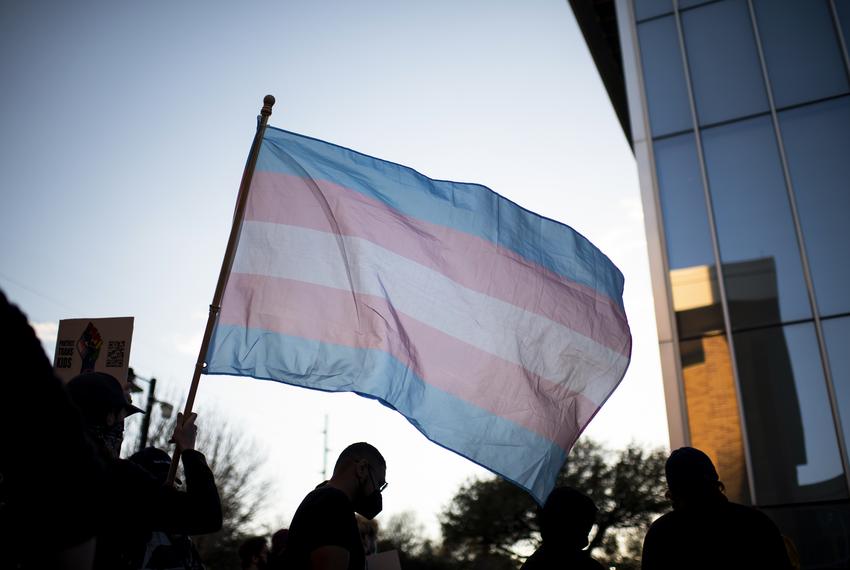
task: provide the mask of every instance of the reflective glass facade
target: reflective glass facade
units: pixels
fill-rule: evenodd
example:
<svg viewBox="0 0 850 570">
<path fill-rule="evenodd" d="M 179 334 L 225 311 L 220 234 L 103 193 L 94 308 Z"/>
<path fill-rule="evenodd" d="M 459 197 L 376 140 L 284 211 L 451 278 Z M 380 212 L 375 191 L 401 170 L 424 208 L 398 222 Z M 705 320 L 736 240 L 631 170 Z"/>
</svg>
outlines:
<svg viewBox="0 0 850 570">
<path fill-rule="evenodd" d="M 663 358 L 675 360 L 663 365 L 668 406 L 685 407 L 671 414 L 671 444 L 700 447 L 714 459 L 731 499 L 761 507 L 796 545 L 804 568 L 850 567 L 850 197 L 850 58 L 847 52 L 850 11 L 849 0 L 618 0 L 616 4 L 636 158 L 639 163 Z"/>
</svg>

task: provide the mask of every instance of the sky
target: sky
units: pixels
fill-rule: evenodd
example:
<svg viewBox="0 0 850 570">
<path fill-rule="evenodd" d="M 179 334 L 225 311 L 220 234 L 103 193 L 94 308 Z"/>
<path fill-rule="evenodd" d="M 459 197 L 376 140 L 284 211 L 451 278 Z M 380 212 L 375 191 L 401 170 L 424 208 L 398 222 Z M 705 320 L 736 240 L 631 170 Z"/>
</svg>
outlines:
<svg viewBox="0 0 850 570">
<path fill-rule="evenodd" d="M 0 193 L 0 289 L 28 315 L 52 360 L 57 322 L 66 318 L 135 316 L 131 363 L 139 375 L 159 379 L 158 392 L 180 400 L 188 388 L 224 251 L 239 182 L 264 94 L 277 97 L 270 125 L 316 137 L 414 168 L 432 178 L 482 183 L 532 211 L 571 225 L 604 251 L 625 274 L 625 305 L 634 340 L 632 362 L 625 379 L 583 434 L 618 448 L 632 441 L 651 446 L 669 444 L 636 163 L 566 0 L 393 2 L 387 1 L 77 1 L 1 0 L 0 5 Z M 251 378 L 202 377 L 196 405 L 200 425 L 226 421 L 246 431 L 267 459 L 265 473 L 276 485 L 261 523 L 289 521 L 302 497 L 321 480 L 324 422 L 328 416 L 329 462 L 349 443 L 364 440 L 375 444 L 388 460 L 384 518 L 411 509 L 432 535 L 438 531 L 437 516 L 463 482 L 489 472 L 423 438 L 403 417 L 376 402 L 348 394 L 325 394 Z"/>
</svg>

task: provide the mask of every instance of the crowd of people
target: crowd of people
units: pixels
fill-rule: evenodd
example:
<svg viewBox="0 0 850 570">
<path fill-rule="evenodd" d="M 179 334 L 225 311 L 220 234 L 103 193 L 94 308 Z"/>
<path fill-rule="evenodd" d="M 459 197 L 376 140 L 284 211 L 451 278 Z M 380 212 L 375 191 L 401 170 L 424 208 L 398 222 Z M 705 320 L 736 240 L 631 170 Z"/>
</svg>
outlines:
<svg viewBox="0 0 850 570">
<path fill-rule="evenodd" d="M 5 334 L 0 349 L 6 369 L 0 388 L 0 569 L 56 568 L 62 570 L 199 570 L 205 568 L 190 537 L 218 531 L 222 525 L 222 508 L 215 480 L 203 454 L 195 449 L 197 415 L 178 416 L 172 438 L 184 472 L 176 479 L 170 455 L 159 449 L 147 448 L 126 459 L 119 458 L 126 417 L 143 412 L 132 404 L 127 390 L 113 375 L 86 371 L 63 385 L 56 376 L 25 316 L 0 293 L 0 323 Z M 642 567 L 648 570 L 675 568 L 792 568 L 786 544 L 774 523 L 758 510 L 728 501 L 711 458 L 695 448 L 675 450 L 666 462 L 666 477 L 673 510 L 654 521 L 644 539 Z M 251 537 L 237 549 L 243 570 L 365 570 L 369 556 L 377 552 L 377 527 L 373 520 L 382 510 L 388 463 L 375 446 L 362 442 L 349 445 L 338 457 L 331 477 L 305 496 L 288 527 L 273 534 L 270 545 L 265 537 Z M 523 570 L 602 569 L 585 548 L 598 511 L 592 500 L 579 490 L 563 487 L 554 489 L 538 514 L 542 545 L 525 562 Z"/>
<path fill-rule="evenodd" d="M 723 485 L 710 458 L 699 449 L 684 447 L 674 451 L 666 461 L 665 472 L 673 510 L 657 519 L 646 534 L 643 547 L 642 568 L 650 570 L 687 568 L 691 569 L 750 568 L 791 569 L 793 550 L 770 519 L 758 510 L 729 501 L 723 493 Z M 377 527 L 372 520 L 382 508 L 381 493 L 386 486 L 386 461 L 377 449 L 366 443 L 356 443 L 345 449 L 337 461 L 332 477 L 308 494 L 299 507 L 288 530 L 287 546 L 270 555 L 264 538 L 253 537 L 239 549 L 244 568 L 254 570 L 319 569 L 360 570 L 367 567 L 366 558 L 377 551 Z M 596 522 L 597 507 L 587 495 L 574 488 L 558 487 L 552 491 L 538 514 L 542 545 L 523 563 L 522 570 L 604 570 L 587 549 L 589 535 Z"/>
</svg>

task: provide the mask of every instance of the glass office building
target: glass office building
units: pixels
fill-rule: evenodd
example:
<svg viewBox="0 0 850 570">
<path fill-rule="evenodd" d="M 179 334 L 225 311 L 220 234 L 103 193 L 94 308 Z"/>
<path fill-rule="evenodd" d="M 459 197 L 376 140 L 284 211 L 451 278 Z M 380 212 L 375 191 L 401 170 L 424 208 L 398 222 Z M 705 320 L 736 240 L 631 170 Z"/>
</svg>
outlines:
<svg viewBox="0 0 850 570">
<path fill-rule="evenodd" d="M 730 499 L 758 506 L 796 543 L 804 568 L 850 567 L 850 185 L 850 0 L 569 0 L 638 160 L 672 448 L 688 444 L 705 450 L 715 462 Z"/>
</svg>

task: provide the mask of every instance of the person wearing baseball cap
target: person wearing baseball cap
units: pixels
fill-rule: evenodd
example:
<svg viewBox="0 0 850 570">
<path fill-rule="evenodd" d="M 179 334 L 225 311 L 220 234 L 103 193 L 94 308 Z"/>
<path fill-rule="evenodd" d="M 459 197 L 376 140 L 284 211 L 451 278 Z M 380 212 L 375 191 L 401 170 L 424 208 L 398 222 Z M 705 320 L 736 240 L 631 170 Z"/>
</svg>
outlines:
<svg viewBox="0 0 850 570">
<path fill-rule="evenodd" d="M 101 454 L 107 459 L 118 459 L 123 439 L 125 418 L 136 413 L 143 413 L 141 409 L 133 405 L 116 377 L 102 372 L 89 372 L 77 376 L 71 379 L 66 386 L 67 393 L 80 412 L 86 432 Z"/>
<path fill-rule="evenodd" d="M 186 416 L 178 415 L 172 438 L 181 455 L 185 474 L 186 490 L 182 492 L 164 483 L 161 477 L 139 464 L 119 458 L 123 438 L 125 417 L 142 411 L 131 403 L 121 384 L 113 375 L 97 372 L 88 372 L 75 377 L 66 384 L 66 391 L 79 410 L 87 434 L 107 466 L 106 480 L 101 492 L 94 570 L 121 570 L 139 567 L 147 539 L 153 530 L 185 535 L 204 534 L 220 530 L 222 523 L 221 505 L 213 474 L 202 454 L 194 449 L 197 431 L 195 413 Z"/>
</svg>

